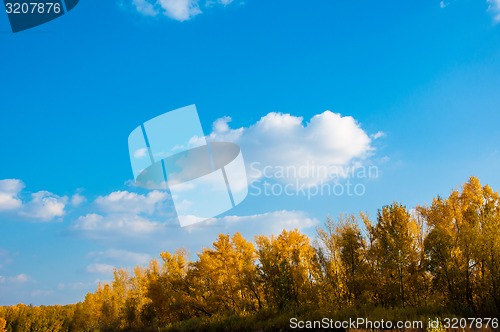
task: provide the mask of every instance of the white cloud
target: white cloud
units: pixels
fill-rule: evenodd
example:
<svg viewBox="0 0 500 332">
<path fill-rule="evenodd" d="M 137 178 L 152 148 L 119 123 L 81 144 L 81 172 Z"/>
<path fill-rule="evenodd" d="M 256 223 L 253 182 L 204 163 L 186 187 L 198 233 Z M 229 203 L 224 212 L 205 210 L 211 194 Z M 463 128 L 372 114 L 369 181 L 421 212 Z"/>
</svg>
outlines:
<svg viewBox="0 0 500 332">
<path fill-rule="evenodd" d="M 71 229 L 88 237 L 99 239 L 114 239 L 118 240 L 123 239 L 139 238 L 148 236 L 155 232 L 159 232 L 164 229 L 166 222 L 174 222 L 175 211 L 173 210 L 169 195 L 165 192 L 155 190 L 146 194 L 142 194 L 126 191 L 116 191 L 104 196 L 99 196 L 94 202 L 95 211 L 86 214 L 79 217 L 72 224 Z"/>
<path fill-rule="evenodd" d="M 22 204 L 22 202 L 18 195 L 24 187 L 23 182 L 17 179 L 7 179 L 5 180 L 0 180 L 0 211 L 14 210 L 20 208 Z"/>
<path fill-rule="evenodd" d="M 112 249 L 108 249 L 110 250 L 89 253 L 89 256 L 97 260 L 106 260 L 108 259 L 120 262 L 129 263 L 137 265 L 137 264 L 142 265 L 147 263 L 151 260 L 151 256 L 145 253 L 141 253 L 124 250 Z"/>
<path fill-rule="evenodd" d="M 90 273 L 105 274 L 112 274 L 115 268 L 113 265 L 105 264 L 91 264 L 87 266 L 86 270 Z"/>
<path fill-rule="evenodd" d="M 23 200 L 19 197 L 25 186 L 21 180 L 15 179 L 8 179 L 6 180 L 0 180 L 0 212 L 10 212 L 22 217 L 27 218 L 34 221 L 38 220 L 49 221 L 57 217 L 62 217 L 65 213 L 65 208 L 69 197 L 56 195 L 47 191 L 41 191 L 31 194 L 31 200 L 23 202 Z"/>
<path fill-rule="evenodd" d="M 198 4 L 198 0 L 158 0 L 159 5 L 163 10 L 163 14 L 169 17 L 178 21 L 185 21 L 201 13 L 200 8 Z"/>
<path fill-rule="evenodd" d="M 295 184 L 297 179 L 312 185 L 333 179 L 332 175 L 345 178 L 344 167 L 358 168 L 371 163 L 368 159 L 374 152 L 372 145 L 373 140 L 382 138 L 385 134 L 379 131 L 372 135 L 367 134 L 353 117 L 340 115 L 329 111 L 311 117 L 307 122 L 301 117 L 280 113 L 269 113 L 251 126 L 234 129 L 230 127 L 231 117 L 224 117 L 215 121 L 207 141 L 225 141 L 234 142 L 241 147 L 251 180 L 257 180 L 265 176 L 263 170 L 268 167 L 273 168 L 306 169 L 306 174 L 297 174 L 292 172 L 281 177 L 274 176 L 275 180 Z M 72 225 L 72 229 L 92 238 L 105 239 L 117 238 L 128 239 L 132 237 L 147 238 L 165 236 L 164 240 L 176 241 L 176 234 L 183 238 L 183 231 L 168 226 L 178 226 L 174 219 L 175 214 L 170 197 L 164 192 L 155 190 L 143 195 L 127 191 L 116 191 L 104 196 L 98 197 L 94 202 L 95 210 L 78 218 Z M 233 231 L 250 230 L 255 234 L 266 232 L 279 233 L 284 228 L 311 228 L 317 221 L 307 216 L 304 212 L 290 211 L 276 211 L 252 216 L 236 216 L 212 219 L 207 223 L 200 223 L 201 229 L 215 229 L 214 237 L 221 227 L 233 228 Z M 311 169 L 321 169 L 327 172 L 310 173 Z M 192 227 L 189 232 L 198 232 L 198 227 Z M 182 203 L 189 206 L 189 200 Z"/>
<path fill-rule="evenodd" d="M 494 19 L 496 22 L 500 22 L 500 0 L 487 0 L 488 5 L 488 11 L 492 12 L 494 15 Z"/>
<path fill-rule="evenodd" d="M 28 218 L 37 219 L 44 221 L 49 221 L 57 217 L 61 217 L 65 214 L 64 210 L 68 200 L 66 196 L 61 197 L 46 191 L 40 191 L 31 195 L 31 201 L 25 204 L 19 214 Z"/>
<path fill-rule="evenodd" d="M 269 113 L 252 126 L 235 129 L 231 129 L 228 124 L 232 119 L 226 116 L 214 122 L 213 131 L 208 138 L 209 141 L 227 141 L 234 142 L 240 145 L 243 153 L 250 179 L 254 180 L 262 177 L 262 169 L 286 169 L 298 171 L 306 169 L 299 179 L 290 172 L 278 179 L 283 182 L 294 183 L 298 180 L 311 184 L 318 183 L 330 178 L 342 176 L 340 169 L 347 167 L 357 167 L 361 166 L 360 162 L 368 157 L 373 153 L 372 140 L 355 119 L 349 116 L 343 116 L 329 111 L 313 116 L 306 124 L 302 117 L 279 113 Z M 383 134 L 379 131 L 373 138 L 380 138 Z"/>
<path fill-rule="evenodd" d="M 169 199 L 169 195 L 167 193 L 154 190 L 148 193 L 149 194 L 143 195 L 126 191 L 117 191 L 105 196 L 98 197 L 95 201 L 100 210 L 109 213 L 143 214 L 152 214 L 158 211 L 161 207 L 165 205 Z"/>
<path fill-rule="evenodd" d="M 229 132 L 230 129 L 228 123 L 232 121 L 232 118 L 228 116 L 226 116 L 221 118 L 220 118 L 215 121 L 214 122 L 212 127 L 214 132 L 223 134 Z"/>
</svg>

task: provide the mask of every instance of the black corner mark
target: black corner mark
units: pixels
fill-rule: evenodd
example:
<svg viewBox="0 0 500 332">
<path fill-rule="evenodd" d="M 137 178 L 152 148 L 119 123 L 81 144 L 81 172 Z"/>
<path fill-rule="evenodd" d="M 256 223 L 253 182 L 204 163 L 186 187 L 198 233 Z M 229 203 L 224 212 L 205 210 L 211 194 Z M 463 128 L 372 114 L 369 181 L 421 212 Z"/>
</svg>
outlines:
<svg viewBox="0 0 500 332">
<path fill-rule="evenodd" d="M 11 27 L 14 33 L 29 29 L 51 21 L 63 15 L 72 9 L 78 4 L 79 0 L 4 0 L 5 9 L 8 16 Z"/>
</svg>

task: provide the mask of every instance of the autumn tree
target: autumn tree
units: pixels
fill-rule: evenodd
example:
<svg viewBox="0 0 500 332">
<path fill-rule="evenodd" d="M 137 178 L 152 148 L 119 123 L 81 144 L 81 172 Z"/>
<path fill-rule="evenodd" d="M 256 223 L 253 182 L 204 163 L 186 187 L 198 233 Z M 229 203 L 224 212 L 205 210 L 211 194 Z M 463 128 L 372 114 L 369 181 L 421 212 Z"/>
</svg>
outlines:
<svg viewBox="0 0 500 332">
<path fill-rule="evenodd" d="M 422 249 L 419 244 L 420 226 L 403 205 L 397 203 L 385 206 L 378 212 L 376 225 L 372 226 L 368 221 L 367 228 L 370 235 L 370 258 L 373 262 L 374 274 L 377 281 L 376 297 L 381 304 L 388 307 L 415 305 L 419 302 L 419 292 L 423 291 L 422 282 L 422 277 L 425 272 L 421 261 L 422 255 Z"/>
<path fill-rule="evenodd" d="M 151 301 L 143 307 L 143 318 L 155 326 L 163 326 L 170 323 L 186 319 L 194 315 L 193 304 L 189 297 L 191 291 L 191 287 L 187 282 L 187 275 L 190 263 L 185 250 L 179 249 L 173 254 L 166 251 L 160 254 L 162 262 L 161 265 L 155 260 L 151 261 L 146 276 L 148 287 L 147 292 L 147 296 Z"/>
<path fill-rule="evenodd" d="M 199 304 L 207 314 L 224 313 L 238 313 L 253 312 L 262 306 L 263 297 L 262 292 L 257 283 L 256 256 L 255 249 L 252 243 L 244 239 L 240 233 L 235 233 L 232 238 L 222 233 L 213 244 L 213 249 L 204 249 L 199 255 L 198 261 L 194 263 L 189 275 L 191 284 L 199 289 L 196 295 Z"/>
<path fill-rule="evenodd" d="M 425 243 L 425 250 L 428 260 L 428 269 L 432 273 L 434 286 L 437 293 L 441 293 L 444 301 L 450 306 L 463 313 L 470 315 L 475 315 L 487 312 L 494 312 L 498 314 L 500 307 L 499 297 L 500 277 L 500 250 L 499 246 L 500 238 L 500 205 L 498 193 L 493 192 L 489 186 L 482 186 L 477 178 L 471 177 L 463 187 L 461 192 L 454 189 L 446 200 L 440 197 L 434 199 L 431 207 L 420 207 L 419 211 L 426 219 L 431 229 Z"/>
<path fill-rule="evenodd" d="M 4 318 L 0 317 L 0 332 L 7 332 L 6 328 L 5 330 L 6 324 L 6 320 Z"/>
<path fill-rule="evenodd" d="M 336 231 L 335 235 L 339 250 L 342 267 L 342 274 L 343 280 L 346 290 L 346 299 L 348 303 L 358 305 L 364 302 L 365 288 L 368 273 L 366 261 L 366 242 L 359 227 L 357 220 L 354 216 L 349 216 L 341 219 Z"/>
<path fill-rule="evenodd" d="M 315 302 L 314 281 L 312 274 L 314 269 L 313 264 L 315 254 L 314 250 L 309 241 L 308 237 L 296 230 L 288 231 L 284 230 L 279 236 L 275 237 L 258 236 L 256 239 L 257 246 L 260 276 L 263 282 L 267 301 L 280 310 L 282 310 L 289 306 L 300 306 Z"/>
<path fill-rule="evenodd" d="M 337 309 L 342 307 L 345 290 L 342 281 L 341 262 L 339 248 L 336 236 L 336 224 L 329 216 L 324 226 L 317 228 L 318 238 L 315 243 L 315 255 L 317 264 L 316 268 L 319 272 L 316 277 L 320 290 L 319 299 L 322 306 L 327 306 L 333 309 Z"/>
<path fill-rule="evenodd" d="M 338 217 L 338 221 L 328 218 L 326 224 L 322 227 L 317 229 L 319 243 L 316 247 L 317 256 L 323 272 L 322 287 L 325 291 L 325 287 L 329 289 L 325 294 L 331 294 L 329 297 L 337 303 L 329 303 L 334 308 L 339 308 L 346 305 L 358 305 L 364 302 L 365 292 L 367 282 L 368 266 L 366 262 L 366 241 L 358 224 L 357 218 L 352 215 Z"/>
</svg>

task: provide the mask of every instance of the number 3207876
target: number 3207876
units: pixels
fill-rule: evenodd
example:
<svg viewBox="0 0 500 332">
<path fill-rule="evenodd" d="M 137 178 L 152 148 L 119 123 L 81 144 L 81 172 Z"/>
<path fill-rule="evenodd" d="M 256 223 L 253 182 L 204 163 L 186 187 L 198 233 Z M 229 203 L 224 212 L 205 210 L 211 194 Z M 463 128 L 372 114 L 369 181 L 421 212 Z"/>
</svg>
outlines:
<svg viewBox="0 0 500 332">
<path fill-rule="evenodd" d="M 7 14 L 49 14 L 53 13 L 58 14 L 61 12 L 61 4 L 57 3 L 45 2 L 46 3 L 41 2 L 19 3 L 16 2 L 12 3 L 5 3 Z"/>
</svg>

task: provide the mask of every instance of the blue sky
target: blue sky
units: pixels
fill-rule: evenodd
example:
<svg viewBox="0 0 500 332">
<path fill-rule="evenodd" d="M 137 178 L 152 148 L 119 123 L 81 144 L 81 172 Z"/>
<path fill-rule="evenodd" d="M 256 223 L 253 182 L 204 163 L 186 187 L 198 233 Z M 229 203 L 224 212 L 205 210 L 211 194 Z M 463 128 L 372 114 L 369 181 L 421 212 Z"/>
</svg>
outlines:
<svg viewBox="0 0 500 332">
<path fill-rule="evenodd" d="M 85 293 L 96 288 L 96 282 L 110 280 L 112 268 L 143 264 L 163 251 L 185 246 L 193 255 L 203 246 L 210 246 L 217 233 L 240 231 L 249 238 L 258 233 L 270 234 L 295 226 L 313 237 L 315 227 L 328 216 L 365 211 L 374 216 L 377 209 L 396 200 L 410 207 L 430 203 L 434 196 L 445 195 L 474 175 L 498 191 L 500 162 L 500 92 L 500 4 L 499 0 L 411 1 L 256 1 L 135 0 L 81 1 L 73 11 L 47 24 L 16 34 L 11 33 L 6 14 L 0 14 L 0 143 L 0 305 L 23 302 L 37 304 L 70 303 L 82 300 Z M 349 168 L 378 167 L 377 178 L 340 178 L 337 183 L 344 186 L 349 180 L 364 187 L 363 195 L 317 195 L 308 199 L 303 195 L 249 195 L 244 202 L 208 225 L 182 229 L 169 222 L 173 207 L 166 193 L 140 189 L 134 186 L 126 138 L 140 124 L 167 111 L 196 103 L 205 134 L 240 144 L 248 167 L 252 161 L 275 167 L 302 165 L 308 161 L 318 165 L 335 165 Z M 254 188 L 264 189 L 264 178 L 250 180 Z M 270 184 L 284 186 L 292 180 L 272 178 Z"/>
</svg>

